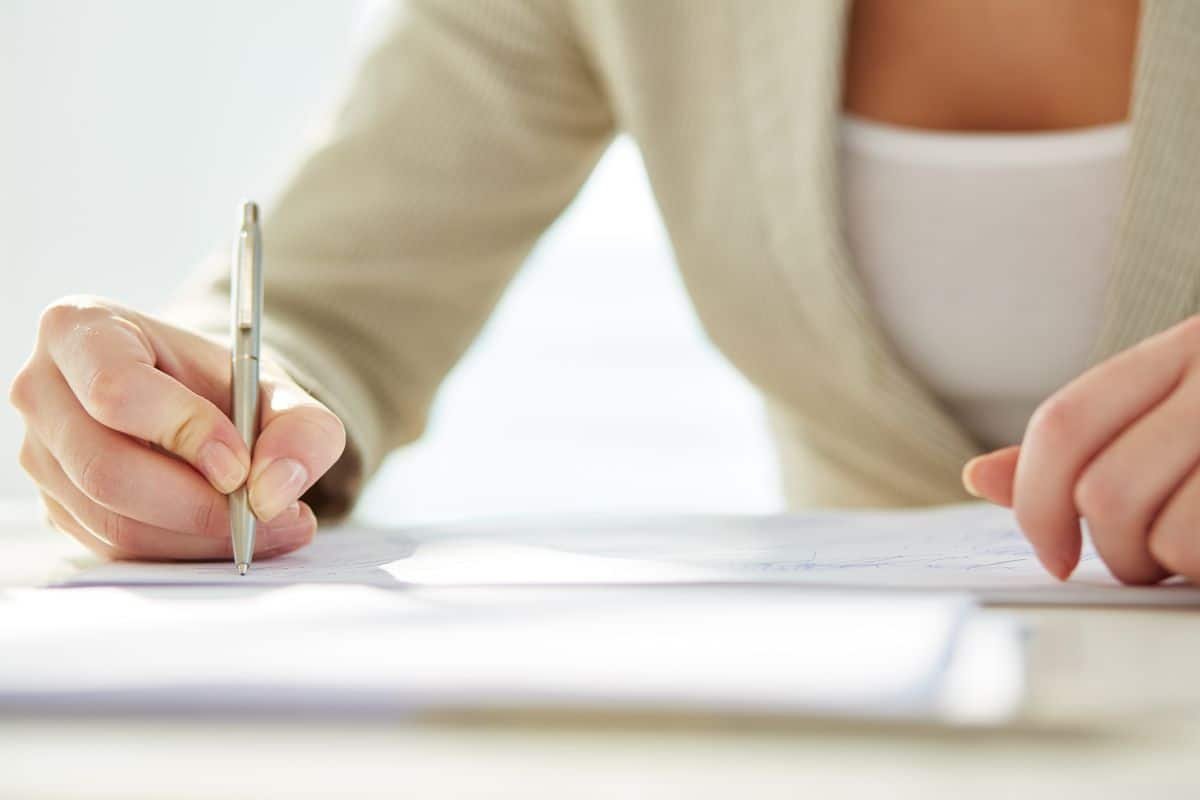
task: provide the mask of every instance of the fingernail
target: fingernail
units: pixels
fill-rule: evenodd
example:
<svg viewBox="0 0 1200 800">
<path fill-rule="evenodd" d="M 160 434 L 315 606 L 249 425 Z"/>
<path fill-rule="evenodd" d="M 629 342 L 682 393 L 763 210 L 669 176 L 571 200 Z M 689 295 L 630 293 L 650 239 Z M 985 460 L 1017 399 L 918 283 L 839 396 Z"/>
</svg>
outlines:
<svg viewBox="0 0 1200 800">
<path fill-rule="evenodd" d="M 221 492 L 227 494 L 239 487 L 245 479 L 248 469 L 236 456 L 230 448 L 221 441 L 213 440 L 204 444 L 198 452 L 197 459 L 201 470 L 213 485 Z"/>
<path fill-rule="evenodd" d="M 971 476 L 972 466 L 982 457 L 975 457 L 970 460 L 964 465 L 961 475 L 962 482 L 966 491 L 975 497 L 983 499 L 983 495 L 981 493 L 972 481 Z"/>
<path fill-rule="evenodd" d="M 293 459 L 279 459 L 268 466 L 250 486 L 250 505 L 260 520 L 270 521 L 281 513 L 289 504 L 298 499 L 301 489 L 307 481 L 307 472 L 303 465 Z"/>
</svg>

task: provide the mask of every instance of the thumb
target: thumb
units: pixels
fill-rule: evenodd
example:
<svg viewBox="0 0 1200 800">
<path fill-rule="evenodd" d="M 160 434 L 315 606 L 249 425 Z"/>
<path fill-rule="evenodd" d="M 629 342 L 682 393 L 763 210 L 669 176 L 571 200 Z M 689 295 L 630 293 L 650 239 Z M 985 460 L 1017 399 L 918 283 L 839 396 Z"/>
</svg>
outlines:
<svg viewBox="0 0 1200 800">
<path fill-rule="evenodd" d="M 962 481 L 966 490 L 973 495 L 1002 506 L 1010 507 L 1012 503 L 1015 472 L 1020 452 L 1020 445 L 1003 448 L 974 458 L 964 465 L 962 472 Z"/>
<path fill-rule="evenodd" d="M 44 313 L 39 334 L 39 351 L 46 352 L 86 413 L 103 426 L 153 444 L 181 458 L 203 473 L 219 492 L 232 492 L 246 478 L 250 455 L 212 388 L 220 383 L 221 370 L 211 365 L 221 363 L 228 375 L 228 359 L 215 344 L 190 331 L 155 322 L 137 312 L 98 298 L 76 296 L 56 302 Z M 228 404 L 228 377 L 224 403 Z"/>
<path fill-rule="evenodd" d="M 248 483 L 250 507 L 261 521 L 269 521 L 295 501 L 339 459 L 345 447 L 345 431 L 341 420 L 326 407 L 306 393 L 281 370 L 264 365 L 261 381 L 261 428 L 254 447 Z"/>
</svg>

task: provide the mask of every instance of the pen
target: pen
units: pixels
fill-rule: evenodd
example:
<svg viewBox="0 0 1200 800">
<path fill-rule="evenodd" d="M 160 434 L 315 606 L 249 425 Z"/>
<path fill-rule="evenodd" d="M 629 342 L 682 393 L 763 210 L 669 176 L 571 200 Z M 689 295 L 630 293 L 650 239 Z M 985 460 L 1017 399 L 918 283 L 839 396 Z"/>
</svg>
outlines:
<svg viewBox="0 0 1200 800">
<path fill-rule="evenodd" d="M 263 296 L 262 265 L 262 246 L 259 225 L 259 209 L 255 203 L 248 201 L 242 204 L 241 225 L 234 251 L 230 291 L 231 297 L 231 376 L 233 421 L 248 449 L 252 453 L 258 429 L 259 407 L 259 359 L 261 319 Z M 248 487 L 244 485 L 229 495 L 233 556 L 239 574 L 245 576 L 252 560 L 256 528 L 256 520 L 249 506 Z"/>
</svg>

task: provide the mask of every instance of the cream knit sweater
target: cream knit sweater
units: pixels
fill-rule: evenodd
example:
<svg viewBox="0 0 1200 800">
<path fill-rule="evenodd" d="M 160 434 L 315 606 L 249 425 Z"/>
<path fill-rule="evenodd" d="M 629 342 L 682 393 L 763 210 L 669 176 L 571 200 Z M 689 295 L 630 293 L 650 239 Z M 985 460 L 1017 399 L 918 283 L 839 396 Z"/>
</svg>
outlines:
<svg viewBox="0 0 1200 800">
<path fill-rule="evenodd" d="M 690 296 L 713 342 L 765 394 L 778 446 L 786 495 L 793 506 L 916 506 L 964 499 L 959 469 L 980 448 L 895 355 L 866 302 L 842 237 L 835 161 L 846 0 L 415 0 L 397 9 L 354 81 L 336 117 L 265 211 L 267 317 L 263 339 L 298 380 L 340 415 L 349 430 L 348 454 L 307 496 L 324 518 L 343 514 L 386 453 L 420 435 L 437 386 L 472 340 L 534 243 L 573 197 L 616 131 L 631 133 L 640 148 Z M 1144 0 L 1135 86 L 1130 167 L 1105 319 L 1092 359 L 1099 360 L 1195 312 L 1200 264 L 1200 1 Z M 168 311 L 172 320 L 223 333 L 228 316 L 227 255 L 220 253 Z"/>
</svg>

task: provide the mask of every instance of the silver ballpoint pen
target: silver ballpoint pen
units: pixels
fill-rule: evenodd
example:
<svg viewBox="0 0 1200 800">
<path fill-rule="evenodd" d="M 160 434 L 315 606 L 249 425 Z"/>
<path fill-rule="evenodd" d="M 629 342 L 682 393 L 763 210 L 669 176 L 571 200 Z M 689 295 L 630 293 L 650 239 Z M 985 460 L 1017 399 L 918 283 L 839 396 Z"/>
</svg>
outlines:
<svg viewBox="0 0 1200 800">
<path fill-rule="evenodd" d="M 262 250 L 258 207 L 254 202 L 243 202 L 239 236 L 234 248 L 231 282 L 231 373 L 233 421 L 248 449 L 253 452 L 259 421 L 259 362 L 261 321 L 263 297 Z M 245 575 L 252 560 L 256 529 L 256 520 L 248 502 L 248 489 L 245 485 L 229 495 L 232 545 L 235 564 L 240 575 Z"/>
</svg>

